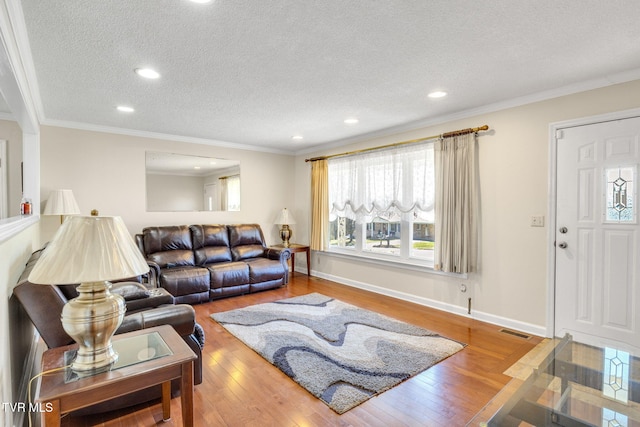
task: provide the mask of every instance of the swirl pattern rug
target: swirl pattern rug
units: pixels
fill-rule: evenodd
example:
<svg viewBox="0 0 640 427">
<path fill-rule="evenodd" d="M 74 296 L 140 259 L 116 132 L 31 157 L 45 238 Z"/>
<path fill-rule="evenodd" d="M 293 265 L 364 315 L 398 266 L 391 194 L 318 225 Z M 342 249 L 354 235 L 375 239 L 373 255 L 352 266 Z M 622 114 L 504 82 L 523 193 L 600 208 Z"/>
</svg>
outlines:
<svg viewBox="0 0 640 427">
<path fill-rule="evenodd" d="M 344 303 L 338 300 L 316 293 L 215 314 L 210 316 L 247 345 L 339 414 L 343 413 L 376 395 L 425 370 L 462 349 L 464 345 L 438 335 L 428 330 Z"/>
</svg>

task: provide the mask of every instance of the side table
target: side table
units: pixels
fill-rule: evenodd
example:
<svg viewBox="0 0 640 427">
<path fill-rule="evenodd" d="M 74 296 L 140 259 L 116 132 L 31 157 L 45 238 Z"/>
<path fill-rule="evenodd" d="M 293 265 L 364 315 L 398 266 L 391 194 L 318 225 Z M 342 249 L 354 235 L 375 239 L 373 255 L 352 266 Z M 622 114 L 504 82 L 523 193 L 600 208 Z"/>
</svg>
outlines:
<svg viewBox="0 0 640 427">
<path fill-rule="evenodd" d="M 295 253 L 306 252 L 307 274 L 310 277 L 310 250 L 309 246 L 305 245 L 291 243 L 288 249 L 290 249 L 291 253 L 291 264 L 292 276 L 295 271 Z M 286 247 L 282 244 L 272 245 L 273 248 L 282 249 Z"/>
<path fill-rule="evenodd" d="M 162 383 L 162 400 L 163 420 L 170 419 L 171 380 L 180 378 L 182 419 L 184 426 L 193 426 L 193 362 L 197 357 L 170 325 L 162 326 L 115 335 L 112 342 L 120 358 L 108 371 L 80 377 L 68 368 L 40 377 L 40 387 L 35 401 L 50 410 L 42 413 L 41 426 L 60 426 L 61 415 L 107 400 Z M 62 367 L 69 363 L 68 359 L 77 345 L 48 349 L 42 356 L 43 372 Z"/>
</svg>

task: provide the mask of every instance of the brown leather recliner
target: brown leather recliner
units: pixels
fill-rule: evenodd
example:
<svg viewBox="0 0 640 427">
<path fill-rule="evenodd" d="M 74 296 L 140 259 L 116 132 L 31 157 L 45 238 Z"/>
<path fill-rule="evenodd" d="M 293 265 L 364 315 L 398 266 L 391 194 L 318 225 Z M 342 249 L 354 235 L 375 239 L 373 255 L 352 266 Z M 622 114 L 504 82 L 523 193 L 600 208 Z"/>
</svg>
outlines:
<svg viewBox="0 0 640 427">
<path fill-rule="evenodd" d="M 159 286 L 169 291 L 179 303 L 198 303 L 228 296 L 244 294 L 279 287 L 288 284 L 290 249 L 282 249 L 268 248 L 259 224 L 215 225 L 185 225 L 146 227 L 141 234 L 136 235 L 136 241 L 142 253 L 154 272 Z"/>
<path fill-rule="evenodd" d="M 196 321 L 194 308 L 187 304 L 174 305 L 174 297 L 164 289 L 148 289 L 139 282 L 114 282 L 111 291 L 124 297 L 127 310 L 123 322 L 115 334 L 170 324 L 194 352 L 197 358 L 194 364 L 194 384 L 200 384 L 202 380 L 202 352 L 205 337 L 202 328 Z M 63 307 L 68 300 L 78 295 L 74 285 L 46 285 L 34 284 L 28 281 L 28 276 L 43 250 L 39 250 L 32 254 L 13 292 L 49 349 L 74 344 L 73 340 L 64 330 L 60 319 Z M 81 413 L 92 413 L 108 411 L 144 402 L 160 397 L 160 387 L 154 387 L 87 408 Z M 179 390 L 179 385 L 176 381 L 172 387 L 173 392 Z"/>
</svg>

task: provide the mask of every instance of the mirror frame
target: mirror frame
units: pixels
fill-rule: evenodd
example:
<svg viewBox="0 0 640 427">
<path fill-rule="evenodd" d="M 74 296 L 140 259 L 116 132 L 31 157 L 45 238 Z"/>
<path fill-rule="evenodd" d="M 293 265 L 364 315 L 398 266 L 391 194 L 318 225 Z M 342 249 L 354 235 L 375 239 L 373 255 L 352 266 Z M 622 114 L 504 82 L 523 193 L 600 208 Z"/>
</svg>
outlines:
<svg viewBox="0 0 640 427">
<path fill-rule="evenodd" d="M 0 71 L 0 86 L 2 94 L 12 113 L 2 118 L 17 122 L 23 133 L 23 183 L 24 193 L 31 197 L 33 204 L 33 214 L 29 216 L 15 216 L 0 220 L 0 244 L 38 221 L 40 216 L 40 130 L 35 107 L 23 64 L 21 60 L 20 49 L 21 44 L 17 42 L 16 36 L 10 29 L 18 33 L 26 33 L 20 20 L 15 16 L 15 11 L 9 11 L 3 3 L 0 9 Z"/>
</svg>

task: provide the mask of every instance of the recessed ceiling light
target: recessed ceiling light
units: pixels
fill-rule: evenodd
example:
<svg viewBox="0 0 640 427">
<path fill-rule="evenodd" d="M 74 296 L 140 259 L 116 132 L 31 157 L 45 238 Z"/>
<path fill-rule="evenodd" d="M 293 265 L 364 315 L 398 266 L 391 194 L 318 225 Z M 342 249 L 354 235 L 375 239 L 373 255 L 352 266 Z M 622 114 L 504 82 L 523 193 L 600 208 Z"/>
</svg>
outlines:
<svg viewBox="0 0 640 427">
<path fill-rule="evenodd" d="M 346 124 L 356 124 L 360 121 L 356 118 L 348 118 L 344 120 L 345 125 Z"/>
<path fill-rule="evenodd" d="M 149 68 L 136 68 L 134 71 L 140 76 L 149 79 L 156 79 L 160 77 L 160 74 L 154 70 Z"/>
<path fill-rule="evenodd" d="M 118 111 L 123 112 L 130 113 L 135 111 L 134 108 L 127 106 L 118 106 L 116 107 Z"/>
<path fill-rule="evenodd" d="M 209 3 L 213 0 L 190 0 L 191 2 L 203 4 L 208 3 Z"/>
<path fill-rule="evenodd" d="M 293 137 L 292 135 L 292 140 L 296 141 L 300 141 L 304 139 L 303 136 L 299 135 L 294 135 Z"/>
<path fill-rule="evenodd" d="M 441 98 L 447 96 L 447 92 L 441 91 L 435 91 L 428 94 L 429 99 L 430 98 Z"/>
<path fill-rule="evenodd" d="M 199 166 L 194 166 L 194 169 L 198 170 L 202 168 Z"/>
</svg>

